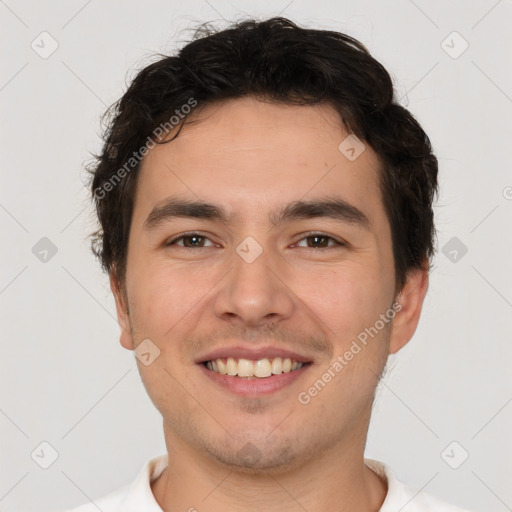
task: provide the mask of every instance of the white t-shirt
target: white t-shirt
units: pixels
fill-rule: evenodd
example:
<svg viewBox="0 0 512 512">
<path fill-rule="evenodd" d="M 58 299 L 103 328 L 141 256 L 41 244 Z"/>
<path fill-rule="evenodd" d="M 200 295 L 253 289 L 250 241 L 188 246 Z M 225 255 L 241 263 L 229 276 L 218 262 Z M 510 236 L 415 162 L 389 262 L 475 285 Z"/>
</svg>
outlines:
<svg viewBox="0 0 512 512">
<path fill-rule="evenodd" d="M 85 504 L 66 512 L 111 512 L 163 512 L 155 499 L 150 486 L 150 482 L 158 478 L 167 466 L 168 455 L 164 454 L 148 460 L 144 465 L 134 481 L 130 484 L 97 500 L 93 503 Z M 380 512 L 470 512 L 444 502 L 429 494 L 416 488 L 410 487 L 398 481 L 390 467 L 381 462 L 371 459 L 365 459 L 365 464 L 387 481 L 388 491 Z"/>
</svg>

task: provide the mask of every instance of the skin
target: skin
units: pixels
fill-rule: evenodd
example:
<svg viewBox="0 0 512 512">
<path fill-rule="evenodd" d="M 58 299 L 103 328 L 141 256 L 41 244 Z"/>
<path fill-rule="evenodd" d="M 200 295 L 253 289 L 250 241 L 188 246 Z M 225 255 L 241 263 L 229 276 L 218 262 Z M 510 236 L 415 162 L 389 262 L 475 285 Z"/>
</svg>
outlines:
<svg viewBox="0 0 512 512">
<path fill-rule="evenodd" d="M 347 135 L 337 112 L 329 105 L 299 106 L 265 103 L 249 97 L 204 106 L 195 113 L 195 123 L 185 125 L 175 141 L 152 148 L 144 159 L 137 187 L 129 239 L 125 283 L 120 283 L 111 275 L 123 347 L 132 351 L 147 337 L 160 349 L 160 356 L 147 366 L 137 362 L 148 395 L 162 415 L 169 466 L 150 487 L 164 512 L 194 509 L 201 511 L 378 511 L 387 493 L 386 484 L 364 464 L 364 451 L 375 389 L 389 354 L 399 351 L 415 333 L 428 283 L 428 271 L 419 269 L 410 272 L 404 288 L 396 295 L 391 233 L 379 186 L 379 160 L 369 145 L 355 161 L 349 161 L 337 148 Z M 312 366 L 290 385 L 270 395 L 249 398 L 238 396 L 211 382 L 194 361 L 208 349 L 235 344 L 255 346 L 277 346 L 312 356 Z M 290 201 L 317 199 L 334 192 L 363 212 L 370 220 L 370 229 L 331 219 L 319 218 L 295 220 L 273 229 L 267 214 Z M 238 217 L 227 225 L 204 219 L 173 219 L 152 231 L 144 230 L 144 222 L 154 206 L 172 195 L 221 205 Z M 364 329 L 374 325 L 397 299 L 402 306 L 398 313 L 306 406 L 298 402 L 297 395 L 312 386 Z M 263 247 L 263 254 L 249 264 L 234 250 L 249 235 Z M 331 241 L 315 247 L 305 235 L 310 230 L 348 243 L 338 247 Z M 189 239 L 165 246 L 185 232 L 197 232 L 206 237 L 196 249 Z M 241 462 L 239 451 L 245 446 L 257 454 L 256 461 Z"/>
</svg>

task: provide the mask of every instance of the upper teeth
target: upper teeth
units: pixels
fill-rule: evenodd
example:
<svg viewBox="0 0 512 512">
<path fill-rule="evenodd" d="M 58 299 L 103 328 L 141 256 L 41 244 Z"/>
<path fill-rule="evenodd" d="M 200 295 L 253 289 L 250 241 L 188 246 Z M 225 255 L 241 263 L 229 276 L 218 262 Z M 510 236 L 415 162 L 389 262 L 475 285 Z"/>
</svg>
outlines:
<svg viewBox="0 0 512 512">
<path fill-rule="evenodd" d="M 258 377 L 262 378 L 271 376 L 273 374 L 287 373 L 300 368 L 303 366 L 303 362 L 294 361 L 290 358 L 286 358 L 276 357 L 271 360 L 266 358 L 255 361 L 241 358 L 237 360 L 231 357 L 208 361 L 206 365 L 208 369 L 226 375 L 244 377 Z"/>
</svg>

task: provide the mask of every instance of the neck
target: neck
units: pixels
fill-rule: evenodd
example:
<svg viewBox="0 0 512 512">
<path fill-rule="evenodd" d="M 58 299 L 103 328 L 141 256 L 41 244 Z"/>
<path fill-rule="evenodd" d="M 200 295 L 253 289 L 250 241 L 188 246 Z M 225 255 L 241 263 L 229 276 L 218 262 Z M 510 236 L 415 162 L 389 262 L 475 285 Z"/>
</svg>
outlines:
<svg viewBox="0 0 512 512">
<path fill-rule="evenodd" d="M 181 440 L 166 432 L 169 464 L 160 477 L 150 485 L 156 500 L 164 512 L 190 510 L 214 512 L 254 512 L 262 510 L 270 512 L 316 511 L 334 510 L 341 512 L 378 512 L 384 500 L 387 492 L 387 484 L 364 464 L 364 449 L 365 439 L 346 439 L 298 467 L 286 470 L 271 470 L 257 474 L 242 472 L 225 466 L 197 452 Z"/>
</svg>

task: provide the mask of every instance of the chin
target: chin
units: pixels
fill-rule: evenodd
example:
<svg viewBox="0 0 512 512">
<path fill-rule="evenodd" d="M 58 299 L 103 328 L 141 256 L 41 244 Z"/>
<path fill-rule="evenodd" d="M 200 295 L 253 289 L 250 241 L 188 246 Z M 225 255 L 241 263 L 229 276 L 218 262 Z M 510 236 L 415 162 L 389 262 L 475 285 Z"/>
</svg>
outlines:
<svg viewBox="0 0 512 512">
<path fill-rule="evenodd" d="M 287 442 L 279 445 L 263 440 L 258 441 L 254 440 L 243 443 L 234 443 L 211 446 L 204 446 L 204 450 L 209 454 L 212 459 L 234 472 L 258 475 L 256 474 L 266 475 L 270 472 L 277 474 L 286 472 L 304 463 L 304 454 L 301 453 L 297 443 Z M 234 449 L 226 450 L 226 446 L 234 444 L 242 446 L 238 450 Z"/>
</svg>

